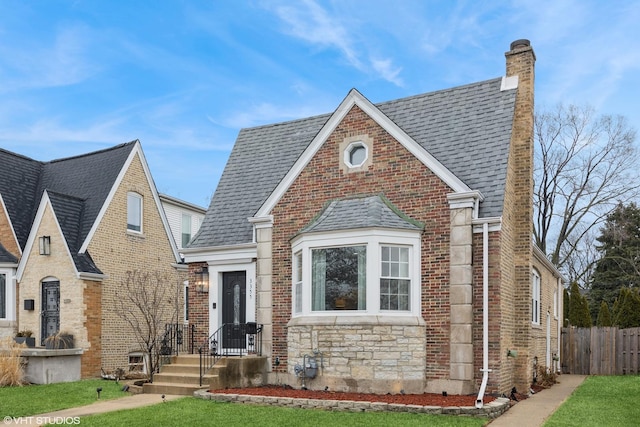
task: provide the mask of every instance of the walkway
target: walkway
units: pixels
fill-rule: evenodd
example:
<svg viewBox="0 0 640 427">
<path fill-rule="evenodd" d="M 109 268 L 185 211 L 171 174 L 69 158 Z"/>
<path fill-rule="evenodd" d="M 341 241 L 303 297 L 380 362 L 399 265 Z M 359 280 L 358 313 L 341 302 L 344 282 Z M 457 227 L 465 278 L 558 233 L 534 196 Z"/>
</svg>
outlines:
<svg viewBox="0 0 640 427">
<path fill-rule="evenodd" d="M 517 403 L 502 415 L 491 422 L 489 427 L 537 427 L 542 426 L 545 421 L 573 392 L 584 380 L 587 376 L 579 375 L 569 375 L 565 374 L 558 377 L 559 382 L 550 388 L 533 395 L 526 399 Z"/>
</svg>

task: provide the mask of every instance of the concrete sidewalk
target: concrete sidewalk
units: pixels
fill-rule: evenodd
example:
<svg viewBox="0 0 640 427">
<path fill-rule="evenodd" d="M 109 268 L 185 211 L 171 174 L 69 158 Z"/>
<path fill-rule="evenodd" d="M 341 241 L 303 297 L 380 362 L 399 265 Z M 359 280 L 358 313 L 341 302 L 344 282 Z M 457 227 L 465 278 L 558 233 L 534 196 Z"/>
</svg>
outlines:
<svg viewBox="0 0 640 427">
<path fill-rule="evenodd" d="M 162 403 L 163 399 L 162 395 L 158 394 L 135 394 L 130 396 L 115 399 L 100 401 L 84 406 L 76 407 L 48 413 L 18 418 L 12 420 L 4 419 L 3 425 L 31 425 L 35 426 L 47 423 L 60 424 L 55 422 L 54 420 L 66 419 L 114 411 L 130 409 Z M 170 395 L 164 395 L 165 401 L 174 400 L 186 396 Z"/>
<path fill-rule="evenodd" d="M 538 427 L 542 425 L 573 392 L 584 380 L 587 377 L 583 375 L 565 375 L 558 376 L 558 383 L 554 385 L 550 388 L 533 395 L 526 399 L 517 403 L 502 415 L 491 422 L 489 427 Z"/>
</svg>

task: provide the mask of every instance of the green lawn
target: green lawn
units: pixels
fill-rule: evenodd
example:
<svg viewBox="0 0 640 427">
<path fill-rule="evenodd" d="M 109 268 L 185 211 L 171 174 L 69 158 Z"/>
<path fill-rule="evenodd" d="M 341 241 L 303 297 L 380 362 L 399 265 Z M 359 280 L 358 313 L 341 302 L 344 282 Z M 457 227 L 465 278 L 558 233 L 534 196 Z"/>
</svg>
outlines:
<svg viewBox="0 0 640 427">
<path fill-rule="evenodd" d="M 593 426 L 640 426 L 640 376 L 594 376 L 588 378 L 552 416 L 543 426 L 547 427 L 578 426 L 582 427 Z"/>
<path fill-rule="evenodd" d="M 20 417 L 40 414 L 78 406 L 81 406 L 96 402 L 97 398 L 97 388 L 102 388 L 100 395 L 101 400 L 127 396 L 128 393 L 121 391 L 122 384 L 117 384 L 113 381 L 108 381 L 100 379 L 91 379 L 68 383 L 60 383 L 44 385 L 30 385 L 19 387 L 0 387 L 0 416 Z"/>
<path fill-rule="evenodd" d="M 381 412 L 354 413 L 307 409 L 299 409 L 216 402 L 188 397 L 152 406 L 86 417 L 82 417 L 81 426 L 113 426 L 182 425 L 200 426 L 213 425 L 229 427 L 238 426 L 258 426 L 262 427 L 299 426 L 365 426 L 369 427 L 426 426 L 480 427 L 487 423 L 488 419 L 457 416 L 444 416 L 420 414 Z"/>
<path fill-rule="evenodd" d="M 187 397 L 136 409 L 108 413 L 92 416 L 82 417 L 81 426 L 106 426 L 189 425 L 222 425 L 226 427 L 241 426 L 308 426 L 329 425 L 352 426 L 437 426 L 480 427 L 487 423 L 488 419 L 471 417 L 400 413 L 358 413 L 259 406 L 218 402 Z M 101 400 L 127 396 L 129 394 L 121 391 L 122 385 L 113 381 L 97 380 L 84 380 L 80 382 L 0 388 L 0 417 L 25 417 L 93 403 L 97 400 L 96 388 L 101 387 Z"/>
</svg>

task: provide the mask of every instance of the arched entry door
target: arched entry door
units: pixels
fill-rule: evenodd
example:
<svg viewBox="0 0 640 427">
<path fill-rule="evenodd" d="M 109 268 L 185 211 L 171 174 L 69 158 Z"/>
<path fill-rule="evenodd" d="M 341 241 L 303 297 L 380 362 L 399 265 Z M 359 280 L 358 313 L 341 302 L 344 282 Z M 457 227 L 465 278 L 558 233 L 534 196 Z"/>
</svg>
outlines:
<svg viewBox="0 0 640 427">
<path fill-rule="evenodd" d="M 46 281 L 42 283 L 42 312 L 41 342 L 44 346 L 44 340 L 49 336 L 54 335 L 59 332 L 60 324 L 60 281 Z"/>
</svg>

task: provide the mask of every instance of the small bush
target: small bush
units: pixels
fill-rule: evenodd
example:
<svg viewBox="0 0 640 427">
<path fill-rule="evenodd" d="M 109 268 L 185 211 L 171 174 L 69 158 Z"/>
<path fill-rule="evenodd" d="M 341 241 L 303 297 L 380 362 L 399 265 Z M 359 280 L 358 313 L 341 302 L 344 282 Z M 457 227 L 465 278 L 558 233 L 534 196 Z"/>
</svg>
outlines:
<svg viewBox="0 0 640 427">
<path fill-rule="evenodd" d="M 557 383 L 557 374 L 553 370 L 546 367 L 540 364 L 537 368 L 537 385 L 538 385 L 544 388 L 548 388 Z"/>
<path fill-rule="evenodd" d="M 23 384 L 24 373 L 22 363 L 21 352 L 21 348 L 26 347 L 25 344 L 18 344 L 10 337 L 5 339 L 4 339 L 0 345 L 0 387 L 9 386 L 18 386 Z"/>
</svg>

